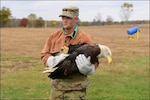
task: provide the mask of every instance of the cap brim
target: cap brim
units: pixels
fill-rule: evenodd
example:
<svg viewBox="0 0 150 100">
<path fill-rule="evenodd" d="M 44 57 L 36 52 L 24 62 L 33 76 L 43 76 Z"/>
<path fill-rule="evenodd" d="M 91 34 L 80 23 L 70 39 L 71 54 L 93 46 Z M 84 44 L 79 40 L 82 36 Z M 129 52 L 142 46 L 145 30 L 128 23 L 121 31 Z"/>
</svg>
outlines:
<svg viewBox="0 0 150 100">
<path fill-rule="evenodd" d="M 73 18 L 73 17 L 66 15 L 59 15 L 59 17 L 66 17 Z"/>
</svg>

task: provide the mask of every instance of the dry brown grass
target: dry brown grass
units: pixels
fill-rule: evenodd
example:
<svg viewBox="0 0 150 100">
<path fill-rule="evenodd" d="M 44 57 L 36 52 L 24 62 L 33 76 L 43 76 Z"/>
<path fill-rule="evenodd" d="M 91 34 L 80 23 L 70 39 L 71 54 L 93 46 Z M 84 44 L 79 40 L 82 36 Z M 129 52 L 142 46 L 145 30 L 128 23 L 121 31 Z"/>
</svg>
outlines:
<svg viewBox="0 0 150 100">
<path fill-rule="evenodd" d="M 111 48 L 113 55 L 113 62 L 116 62 L 121 61 L 122 58 L 128 56 L 148 56 L 149 54 L 149 25 L 139 25 L 140 31 L 140 36 L 139 40 L 128 40 L 128 36 L 127 31 L 128 28 L 132 27 L 132 25 L 112 25 L 108 26 L 96 26 L 80 27 L 82 30 L 90 34 L 96 42 L 102 44 L 107 45 Z M 18 55 L 25 56 L 30 56 L 40 58 L 40 50 L 42 49 L 47 38 L 50 34 L 51 33 L 56 31 L 61 28 L 2 28 L 1 31 L 1 57 L 10 57 L 15 55 L 18 56 Z M 9 64 L 9 63 L 10 62 L 6 63 Z"/>
</svg>

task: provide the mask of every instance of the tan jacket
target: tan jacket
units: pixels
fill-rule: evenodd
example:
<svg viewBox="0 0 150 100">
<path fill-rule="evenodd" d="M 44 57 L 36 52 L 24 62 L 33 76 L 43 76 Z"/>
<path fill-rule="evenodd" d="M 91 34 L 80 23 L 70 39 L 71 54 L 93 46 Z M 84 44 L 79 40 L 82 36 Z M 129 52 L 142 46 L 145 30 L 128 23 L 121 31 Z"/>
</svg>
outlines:
<svg viewBox="0 0 150 100">
<path fill-rule="evenodd" d="M 71 43 L 72 45 L 77 44 L 86 43 L 91 44 L 96 43 L 92 40 L 91 36 L 85 33 L 79 29 L 78 30 L 76 33 L 69 34 L 71 35 L 64 34 L 62 30 L 60 30 L 56 32 L 51 34 L 48 38 L 46 42 L 44 47 L 41 52 L 41 59 L 45 66 L 47 66 L 47 63 L 46 63 L 49 56 L 53 55 L 61 50 L 61 47 L 70 45 Z"/>
</svg>

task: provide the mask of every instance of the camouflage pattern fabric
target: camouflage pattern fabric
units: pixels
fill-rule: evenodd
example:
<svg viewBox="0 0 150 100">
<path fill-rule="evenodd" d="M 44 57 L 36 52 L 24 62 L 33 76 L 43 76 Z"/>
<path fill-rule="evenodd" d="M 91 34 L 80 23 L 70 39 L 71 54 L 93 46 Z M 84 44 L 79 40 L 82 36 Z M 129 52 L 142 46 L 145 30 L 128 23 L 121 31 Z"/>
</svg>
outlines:
<svg viewBox="0 0 150 100">
<path fill-rule="evenodd" d="M 83 75 L 79 73 L 75 73 L 77 74 L 71 75 L 63 79 L 57 79 L 51 80 L 51 93 L 50 97 L 51 99 L 49 100 L 85 100 L 86 98 L 86 89 L 89 85 L 89 83 L 86 75 Z"/>
<path fill-rule="evenodd" d="M 86 89 L 78 90 L 68 90 L 62 91 L 64 90 L 59 90 L 51 89 L 51 91 L 50 100 L 86 100 Z"/>
<path fill-rule="evenodd" d="M 86 75 L 80 74 L 81 73 L 76 73 L 76 74 L 68 76 L 62 79 L 57 79 L 51 80 L 51 84 L 52 88 L 56 88 L 58 90 L 80 90 L 88 87 L 89 86 L 89 82 Z"/>
</svg>

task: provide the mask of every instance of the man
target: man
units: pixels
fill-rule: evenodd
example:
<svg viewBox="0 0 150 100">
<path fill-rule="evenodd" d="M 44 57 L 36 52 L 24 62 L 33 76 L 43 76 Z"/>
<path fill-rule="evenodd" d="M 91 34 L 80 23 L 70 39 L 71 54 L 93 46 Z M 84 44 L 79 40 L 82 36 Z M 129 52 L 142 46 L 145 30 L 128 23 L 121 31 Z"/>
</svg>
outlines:
<svg viewBox="0 0 150 100">
<path fill-rule="evenodd" d="M 69 6 L 62 9 L 62 13 L 59 17 L 63 18 L 62 19 L 62 22 L 63 28 L 54 33 L 51 34 L 48 38 L 46 42 L 44 47 L 41 52 L 41 59 L 44 64 L 50 68 L 50 67 L 54 67 L 57 64 L 63 59 L 69 55 L 65 54 L 57 55 L 57 54 L 61 49 L 64 46 L 69 46 L 71 43 L 72 45 L 84 43 L 93 44 L 95 43 L 89 35 L 84 32 L 80 30 L 77 24 L 78 20 L 79 20 L 78 15 L 79 17 L 79 10 L 77 7 L 73 6 Z M 90 63 L 89 59 L 87 58 L 82 54 L 80 54 L 76 59 L 76 63 L 78 68 L 80 72 L 73 75 L 68 76 L 62 79 L 58 79 L 52 80 L 51 78 L 51 92 L 50 99 L 53 100 L 85 100 L 86 98 L 86 90 L 88 86 L 87 74 L 88 75 L 93 74 L 95 70 L 95 66 L 96 68 L 98 66 L 98 62 L 95 64 L 94 65 Z"/>
</svg>

